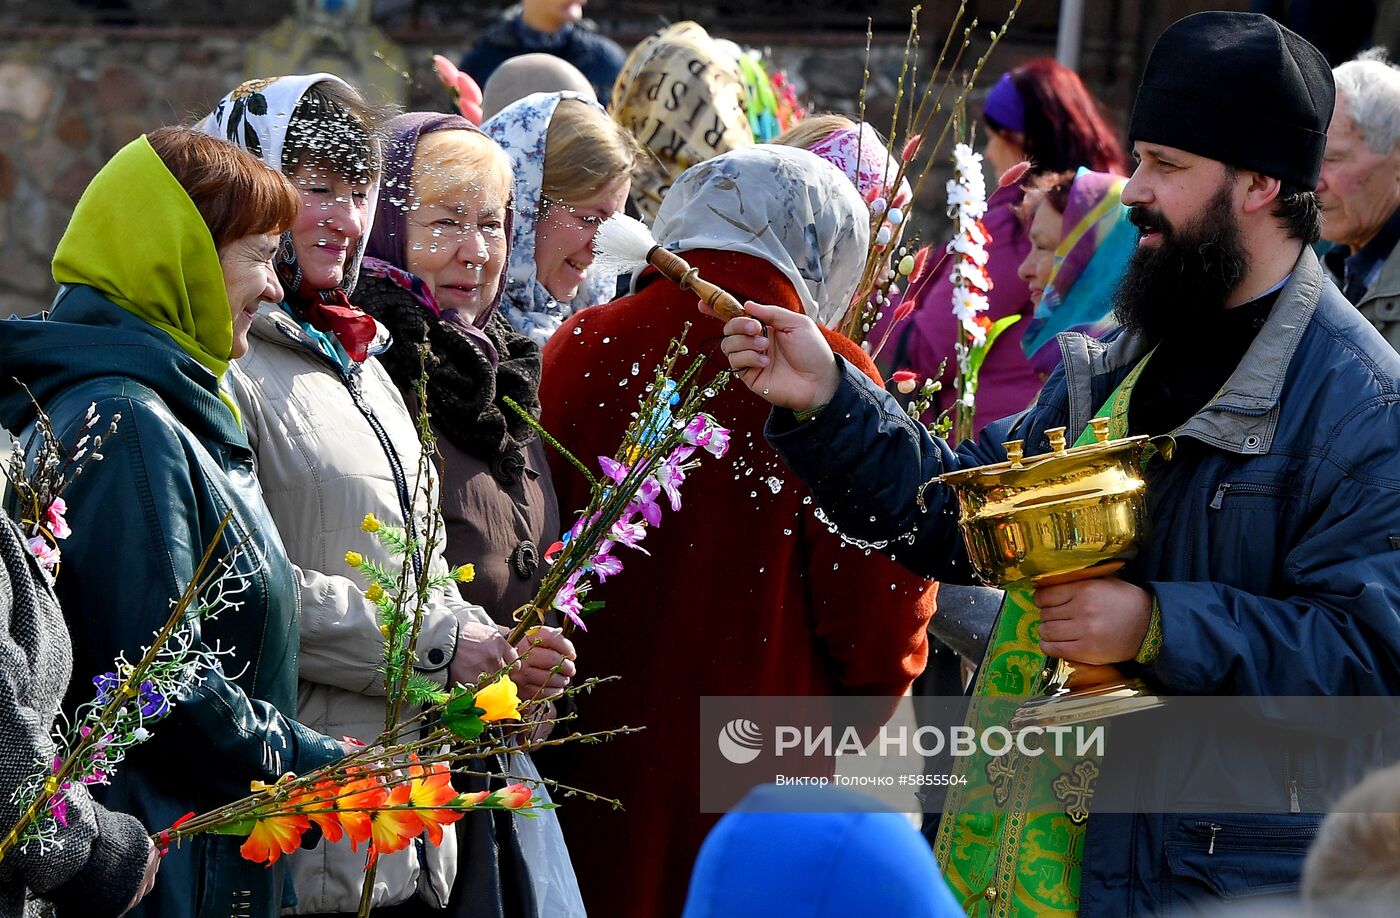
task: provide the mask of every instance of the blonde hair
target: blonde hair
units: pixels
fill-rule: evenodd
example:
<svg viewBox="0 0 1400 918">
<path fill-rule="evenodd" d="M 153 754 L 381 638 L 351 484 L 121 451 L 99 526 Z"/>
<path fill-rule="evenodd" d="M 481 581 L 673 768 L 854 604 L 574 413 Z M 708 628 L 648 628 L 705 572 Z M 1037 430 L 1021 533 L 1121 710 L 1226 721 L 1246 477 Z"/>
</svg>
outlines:
<svg viewBox="0 0 1400 918">
<path fill-rule="evenodd" d="M 551 119 L 547 134 L 542 189 L 545 197 L 557 201 L 577 202 L 586 199 L 621 178 L 630 178 L 636 169 L 641 148 L 631 134 L 597 108 L 575 99 L 564 99 L 559 102 Z"/>
<path fill-rule="evenodd" d="M 461 129 L 449 129 L 422 135 L 414 154 L 412 173 L 412 185 L 415 202 L 422 204 L 437 203 L 454 193 L 475 185 L 498 192 L 502 206 L 509 201 L 513 185 L 513 174 L 509 157 L 495 141 L 483 133 Z"/>
<path fill-rule="evenodd" d="M 1301 893 L 1304 902 L 1318 909 L 1345 909 L 1348 914 L 1379 914 L 1362 908 L 1383 903 L 1392 909 L 1400 893 L 1400 878 L 1395 869 L 1400 860 L 1400 766 L 1392 766 L 1372 773 L 1338 800 L 1322 823 L 1316 838 L 1310 846 L 1303 870 Z"/>
<path fill-rule="evenodd" d="M 790 146 L 809 150 L 814 145 L 840 131 L 856 128 L 856 123 L 844 115 L 829 113 L 808 116 L 773 140 L 773 144 Z"/>
</svg>

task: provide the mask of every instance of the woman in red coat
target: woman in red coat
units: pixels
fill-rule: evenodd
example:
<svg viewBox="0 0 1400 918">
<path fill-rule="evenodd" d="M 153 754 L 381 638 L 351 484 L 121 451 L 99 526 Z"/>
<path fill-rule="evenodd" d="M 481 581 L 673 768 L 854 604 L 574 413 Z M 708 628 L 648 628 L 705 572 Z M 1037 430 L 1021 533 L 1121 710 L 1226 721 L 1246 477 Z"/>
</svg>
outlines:
<svg viewBox="0 0 1400 918">
<path fill-rule="evenodd" d="M 728 457 L 708 460 L 686 479 L 683 507 L 647 533 L 644 555 L 629 552 L 626 571 L 589 594 L 608 603 L 579 636 L 580 676 L 616 674 L 623 678 L 579 700 L 586 727 L 643 726 L 644 732 L 571 753 L 550 772 L 560 781 L 624 801 L 625 813 L 583 802 L 571 804 L 565 832 L 590 913 L 627 918 L 680 914 L 694 857 L 716 816 L 699 812 L 699 698 L 717 695 L 874 695 L 898 698 L 924 666 L 932 589 L 883 557 L 845 544 L 815 517 L 809 491 L 788 473 L 762 436 L 767 407 L 736 387 L 721 392 L 707 410 L 733 431 Z M 803 149 L 763 145 L 726 153 L 686 171 L 667 195 L 654 226 L 655 236 L 736 296 L 821 316 L 848 306 L 868 247 L 868 209 L 842 172 Z M 714 352 L 721 337 L 718 323 L 697 314 L 695 297 L 651 272 L 640 274 L 629 297 L 572 316 L 545 346 L 541 396 L 543 424 L 580 457 L 612 456 L 667 343 L 690 321 L 689 353 Z M 551 457 L 561 513 L 567 523 L 588 501 L 587 485 L 570 465 Z M 833 348 L 874 377 L 876 370 L 857 345 L 830 332 Z M 711 376 L 724 365 L 719 358 L 702 372 Z"/>
</svg>

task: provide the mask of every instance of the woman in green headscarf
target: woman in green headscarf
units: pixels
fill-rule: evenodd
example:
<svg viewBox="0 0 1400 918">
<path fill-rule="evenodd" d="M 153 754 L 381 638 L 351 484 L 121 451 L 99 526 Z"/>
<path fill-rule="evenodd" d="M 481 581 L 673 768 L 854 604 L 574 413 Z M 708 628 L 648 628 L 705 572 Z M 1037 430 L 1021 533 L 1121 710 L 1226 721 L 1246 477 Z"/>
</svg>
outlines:
<svg viewBox="0 0 1400 918">
<path fill-rule="evenodd" d="M 26 385 L 67 444 L 79 438 L 90 405 L 101 418 L 121 416 L 116 433 L 101 445 L 105 460 L 85 470 L 65 491 L 72 536 L 63 543 L 62 575 L 56 585 L 74 642 L 75 679 L 65 705 L 69 710 L 92 695 L 88 676 L 109 670 L 120 652 L 132 659 L 166 619 L 227 512 L 233 514 L 213 557 L 222 558 L 243 542 L 233 568 L 245 578 L 237 610 L 202 624 L 202 644 L 233 651 L 222 666 L 202 669 L 199 683 L 154 729 L 151 741 L 136 747 L 97 798 L 155 828 L 247 794 L 250 781 L 275 782 L 284 772 L 304 772 L 342 757 L 341 744 L 294 721 L 298 619 L 293 572 L 259 492 L 245 435 L 221 381 L 230 361 L 246 350 L 248 325 L 261 303 L 282 298 L 271 264 L 279 236 L 295 219 L 298 196 L 288 180 L 233 145 L 183 128 L 164 128 L 129 143 L 99 172 L 81 198 L 55 254 L 52 271 L 61 288 L 46 318 L 5 321 L 0 336 L 0 424 L 26 434 L 36 422 Z M 156 888 L 130 915 L 272 917 L 291 900 L 281 865 L 269 869 L 241 858 L 238 838 L 212 835 L 169 850 Z"/>
</svg>

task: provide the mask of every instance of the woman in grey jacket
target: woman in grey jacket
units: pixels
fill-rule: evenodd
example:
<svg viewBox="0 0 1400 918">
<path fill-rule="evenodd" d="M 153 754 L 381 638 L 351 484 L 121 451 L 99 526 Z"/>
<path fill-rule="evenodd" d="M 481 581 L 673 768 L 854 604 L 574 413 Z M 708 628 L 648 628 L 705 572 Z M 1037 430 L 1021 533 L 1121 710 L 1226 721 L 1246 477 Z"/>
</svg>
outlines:
<svg viewBox="0 0 1400 918">
<path fill-rule="evenodd" d="M 14 827 L 22 809 L 12 798 L 13 792 L 51 752 L 50 732 L 72 672 L 72 652 L 69 635 L 47 574 L 41 570 L 14 523 L 7 518 L 0 520 L 0 835 Z M 0 918 L 17 918 L 24 914 L 26 897 L 31 892 L 55 905 L 58 916 L 81 914 L 90 918 L 120 915 L 136 904 L 153 885 L 159 861 L 155 849 L 138 819 L 95 804 L 81 783 L 66 791 L 66 821 L 56 827 L 58 845 L 41 850 L 16 848 L 0 864 Z"/>
</svg>

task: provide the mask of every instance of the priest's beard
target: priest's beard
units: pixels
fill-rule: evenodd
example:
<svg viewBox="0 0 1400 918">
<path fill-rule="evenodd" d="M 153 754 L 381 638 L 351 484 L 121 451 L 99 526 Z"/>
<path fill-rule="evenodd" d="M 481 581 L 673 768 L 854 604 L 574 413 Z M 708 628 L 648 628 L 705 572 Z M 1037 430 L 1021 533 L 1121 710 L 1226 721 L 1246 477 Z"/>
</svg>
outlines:
<svg viewBox="0 0 1400 918">
<path fill-rule="evenodd" d="M 1174 333 L 1207 333 L 1215 317 L 1224 309 L 1226 298 L 1248 271 L 1249 259 L 1231 203 L 1229 183 L 1225 181 L 1198 217 L 1179 227 L 1171 226 L 1160 213 L 1143 206 L 1131 206 L 1129 218 L 1141 231 L 1161 231 L 1161 240 L 1155 247 L 1139 247 L 1131 256 L 1122 282 L 1114 297 L 1114 315 L 1120 324 L 1153 344 Z"/>
</svg>

